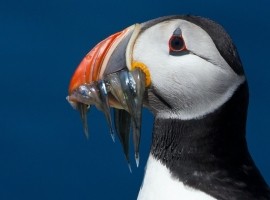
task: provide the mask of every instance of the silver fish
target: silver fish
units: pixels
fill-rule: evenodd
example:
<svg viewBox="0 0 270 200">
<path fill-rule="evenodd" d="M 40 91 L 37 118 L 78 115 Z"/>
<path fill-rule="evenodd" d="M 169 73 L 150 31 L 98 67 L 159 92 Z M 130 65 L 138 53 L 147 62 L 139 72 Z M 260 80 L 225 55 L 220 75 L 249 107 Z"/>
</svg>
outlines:
<svg viewBox="0 0 270 200">
<path fill-rule="evenodd" d="M 67 99 L 80 113 L 86 137 L 88 137 L 87 112 L 92 105 L 96 106 L 101 111 L 104 113 L 113 139 L 115 130 L 122 145 L 125 156 L 131 170 L 129 158 L 129 147 L 130 131 L 132 128 L 133 141 L 135 156 L 135 160 L 138 167 L 139 163 L 139 149 L 141 130 L 142 102 L 145 89 L 145 74 L 138 68 L 130 72 L 125 69 L 108 75 L 97 81 L 87 84 L 83 84 L 73 91 L 67 98 Z M 114 120 L 111 118 L 110 107 L 115 107 L 114 112 Z M 75 106 L 74 101 L 78 102 Z M 114 128 L 113 125 L 113 120 L 114 122 Z"/>
</svg>

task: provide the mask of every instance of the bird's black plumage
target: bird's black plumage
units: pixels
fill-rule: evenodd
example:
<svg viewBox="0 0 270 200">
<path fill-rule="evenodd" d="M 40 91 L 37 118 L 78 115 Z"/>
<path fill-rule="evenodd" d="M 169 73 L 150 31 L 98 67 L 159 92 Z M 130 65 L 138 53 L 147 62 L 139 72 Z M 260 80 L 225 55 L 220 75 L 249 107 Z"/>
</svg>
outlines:
<svg viewBox="0 0 270 200">
<path fill-rule="evenodd" d="M 255 165 L 249 153 L 246 141 L 246 123 L 248 104 L 248 86 L 246 81 L 243 82 L 229 99 L 229 100 L 212 112 L 202 117 L 188 120 L 156 118 L 154 126 L 151 153 L 156 159 L 161 161 L 170 171 L 173 177 L 187 185 L 202 191 L 218 199 L 224 200 L 233 199 L 246 199 L 248 200 L 259 199 L 263 200 L 270 199 L 270 190 L 268 186 Z M 244 72 L 238 52 L 231 39 L 222 26 L 208 19 L 196 16 L 186 15 L 180 16 L 171 16 L 160 18 L 146 22 L 143 26 L 143 31 L 158 23 L 175 19 L 182 19 L 190 22 L 202 28 L 211 38 L 220 54 L 232 69 L 238 76 L 244 76 Z M 173 109 L 168 107 L 168 110 Z"/>
<path fill-rule="evenodd" d="M 152 155 L 168 167 L 174 177 L 178 179 L 187 185 L 205 192 L 218 199 L 226 200 L 230 199 L 270 199 L 270 190 L 255 165 L 248 151 L 245 136 L 245 130 L 248 100 L 248 87 L 246 82 L 241 85 L 228 102 L 214 112 L 198 119 L 185 120 L 175 119 L 167 119 L 157 118 L 155 121 L 151 151 Z"/>
</svg>

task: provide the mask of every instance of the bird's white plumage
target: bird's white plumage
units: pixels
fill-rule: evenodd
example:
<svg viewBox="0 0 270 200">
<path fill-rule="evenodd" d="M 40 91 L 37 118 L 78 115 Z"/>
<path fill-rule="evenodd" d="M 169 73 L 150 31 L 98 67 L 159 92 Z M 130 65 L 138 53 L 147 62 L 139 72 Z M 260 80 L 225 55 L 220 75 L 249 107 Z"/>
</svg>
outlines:
<svg viewBox="0 0 270 200">
<path fill-rule="evenodd" d="M 147 163 L 145 175 L 143 183 L 138 196 L 137 200 L 214 200 L 214 198 L 205 193 L 201 191 L 196 190 L 185 185 L 177 179 L 173 178 L 170 172 L 161 162 L 157 160 L 151 155 L 150 155 Z"/>
<path fill-rule="evenodd" d="M 229 99 L 240 84 L 244 82 L 245 78 L 237 75 L 221 56 L 210 36 L 201 28 L 194 24 L 184 20 L 178 19 L 159 23 L 147 29 L 138 37 L 133 50 L 133 56 L 134 60 L 142 62 L 147 66 L 150 72 L 152 84 L 160 93 L 163 99 L 174 108 L 165 110 L 159 109 L 155 117 L 166 118 L 170 118 L 187 119 L 198 118 L 212 112 L 221 106 Z M 169 54 L 168 42 L 174 31 L 178 26 L 181 30 L 186 46 L 190 53 L 179 56 L 173 56 Z"/>
</svg>

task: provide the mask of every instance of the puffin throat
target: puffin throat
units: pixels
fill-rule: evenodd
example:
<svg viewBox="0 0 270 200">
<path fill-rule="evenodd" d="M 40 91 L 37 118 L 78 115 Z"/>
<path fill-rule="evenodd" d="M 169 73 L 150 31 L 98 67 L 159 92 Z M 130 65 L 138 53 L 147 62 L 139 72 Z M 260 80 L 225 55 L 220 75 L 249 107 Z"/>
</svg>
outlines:
<svg viewBox="0 0 270 200">
<path fill-rule="evenodd" d="M 256 199 L 267 190 L 266 184 L 253 162 L 247 148 L 245 133 L 246 122 L 248 102 L 248 87 L 246 81 L 235 91 L 234 95 L 225 104 L 215 111 L 199 119 L 184 120 L 176 119 L 168 119 L 156 118 L 154 123 L 153 138 L 151 149 L 152 156 L 168 168 L 173 177 L 184 183 L 186 185 L 205 192 L 218 199 L 227 199 L 228 195 L 233 199 L 239 197 L 246 199 Z M 255 194 L 259 196 L 252 196 Z"/>
</svg>

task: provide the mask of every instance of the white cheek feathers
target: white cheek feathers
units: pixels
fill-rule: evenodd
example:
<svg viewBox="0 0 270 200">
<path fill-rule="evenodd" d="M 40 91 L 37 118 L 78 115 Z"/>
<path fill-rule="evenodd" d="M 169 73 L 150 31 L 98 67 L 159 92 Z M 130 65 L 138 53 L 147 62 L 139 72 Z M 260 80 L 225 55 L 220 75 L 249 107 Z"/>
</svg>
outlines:
<svg viewBox="0 0 270 200">
<path fill-rule="evenodd" d="M 186 119 L 199 118 L 214 111 L 227 101 L 238 87 L 241 84 L 245 81 L 245 77 L 237 75 L 225 61 L 220 54 L 212 40 L 206 32 L 199 27 L 184 20 L 171 20 L 169 24 L 165 22 L 154 25 L 143 32 L 136 40 L 133 51 L 133 59 L 143 63 L 147 66 L 150 72 L 152 85 L 159 90 L 162 97 L 173 109 L 169 109 L 165 107 L 156 113 L 156 117 L 169 118 L 175 118 Z M 182 55 L 178 56 L 174 56 L 169 54 L 168 42 L 174 32 L 179 26 L 182 31 L 183 35 L 188 51 Z M 149 106 L 155 107 L 154 102 L 149 102 Z"/>
<path fill-rule="evenodd" d="M 210 63 L 194 55 L 187 55 L 182 57 L 180 66 L 170 68 L 165 76 L 161 76 L 155 73 L 152 73 L 153 83 L 164 94 L 163 98 L 170 104 L 173 109 L 171 110 L 164 110 L 156 115 L 165 118 L 174 118 L 187 119 L 198 118 L 214 111 L 229 99 L 240 84 L 244 82 L 245 78 L 237 75 L 231 71 L 227 71 L 217 67 Z M 156 72 L 160 74 L 162 72 Z"/>
</svg>

